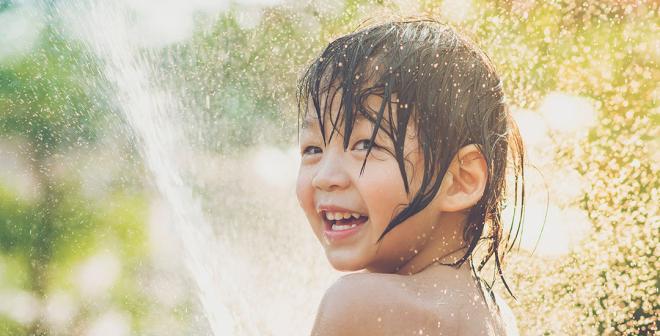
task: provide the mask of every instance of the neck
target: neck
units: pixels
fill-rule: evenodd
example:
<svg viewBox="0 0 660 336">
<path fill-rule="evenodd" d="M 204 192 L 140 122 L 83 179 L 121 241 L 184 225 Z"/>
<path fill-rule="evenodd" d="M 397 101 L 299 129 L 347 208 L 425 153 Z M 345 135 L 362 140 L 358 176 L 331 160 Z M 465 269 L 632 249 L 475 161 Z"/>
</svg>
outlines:
<svg viewBox="0 0 660 336">
<path fill-rule="evenodd" d="M 464 256 L 467 249 L 467 245 L 463 240 L 463 232 L 465 215 L 461 213 L 445 213 L 439 221 L 438 227 L 434 230 L 432 235 L 421 250 L 411 258 L 397 268 L 396 273 L 403 275 L 410 275 L 418 273 L 430 266 L 434 264 L 452 264 L 458 261 Z"/>
</svg>

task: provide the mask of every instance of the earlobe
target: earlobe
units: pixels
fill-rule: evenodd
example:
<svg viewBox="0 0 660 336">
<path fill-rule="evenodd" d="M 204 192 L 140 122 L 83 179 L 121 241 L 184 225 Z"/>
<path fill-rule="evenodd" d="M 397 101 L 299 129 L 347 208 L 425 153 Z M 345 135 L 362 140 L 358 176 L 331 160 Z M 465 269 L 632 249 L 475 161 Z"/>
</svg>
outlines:
<svg viewBox="0 0 660 336">
<path fill-rule="evenodd" d="M 487 165 L 483 155 L 476 145 L 472 144 L 460 149 L 452 161 L 442 183 L 441 190 L 441 206 L 443 211 L 454 212 L 469 209 L 474 205 L 482 198 L 487 180 Z"/>
</svg>

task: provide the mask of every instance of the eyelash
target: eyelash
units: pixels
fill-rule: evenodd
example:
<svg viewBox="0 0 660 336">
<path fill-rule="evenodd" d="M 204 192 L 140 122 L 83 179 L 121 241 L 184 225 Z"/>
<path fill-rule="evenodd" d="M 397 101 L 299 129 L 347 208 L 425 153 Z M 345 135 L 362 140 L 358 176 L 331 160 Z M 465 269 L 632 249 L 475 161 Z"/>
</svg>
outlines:
<svg viewBox="0 0 660 336">
<path fill-rule="evenodd" d="M 309 150 L 312 149 L 318 149 L 319 151 L 321 150 L 319 147 L 315 146 L 308 146 L 303 150 L 302 155 L 306 155 L 306 154 L 310 155 L 315 154 L 319 154 L 317 153 L 309 153 Z M 369 143 L 369 139 L 361 139 L 355 143 L 353 147 L 355 147 L 359 144 L 364 142 Z M 378 144 L 372 143 L 371 147 L 374 149 L 379 148 Z M 363 149 L 356 149 L 364 151 L 367 150 L 368 146 L 367 146 Z"/>
</svg>

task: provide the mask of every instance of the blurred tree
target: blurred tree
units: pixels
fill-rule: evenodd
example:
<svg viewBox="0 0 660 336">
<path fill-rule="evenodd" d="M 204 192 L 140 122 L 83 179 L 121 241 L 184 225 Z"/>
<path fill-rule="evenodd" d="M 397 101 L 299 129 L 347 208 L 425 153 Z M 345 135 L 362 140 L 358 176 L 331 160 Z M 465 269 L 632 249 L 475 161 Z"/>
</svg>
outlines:
<svg viewBox="0 0 660 336">
<path fill-rule="evenodd" d="M 658 108 L 657 103 L 658 54 L 647 38 L 656 34 L 659 21 L 657 1 L 613 1 L 595 2 L 566 0 L 555 2 L 502 2 L 494 5 L 485 3 L 479 4 L 480 13 L 474 23 L 478 37 L 484 40 L 491 57 L 500 64 L 509 85 L 505 85 L 514 106 L 536 108 L 542 97 L 555 90 L 593 99 L 600 119 L 584 141 L 577 143 L 564 138 L 553 139 L 560 150 L 556 153 L 557 164 L 575 168 L 588 181 L 582 198 L 573 202 L 587 212 L 593 226 L 593 232 L 568 256 L 557 259 L 534 257 L 521 253 L 513 258 L 509 269 L 518 289 L 519 303 L 513 303 L 523 334 L 566 334 L 599 335 L 603 334 L 648 335 L 657 333 L 660 308 L 658 301 L 658 252 L 656 247 L 659 239 L 657 163 L 650 148 L 657 147 Z"/>
<path fill-rule="evenodd" d="M 45 29 L 42 33 L 42 38 L 35 52 L 0 69 L 0 134 L 18 138 L 23 144 L 23 149 L 40 190 L 39 197 L 31 210 L 20 214 L 21 220 L 0 220 L 6 232 L 13 231 L 14 238 L 13 243 L 7 242 L 1 246 L 4 250 L 23 255 L 29 260 L 29 289 L 40 298 L 44 298 L 48 290 L 49 272 L 56 240 L 71 232 L 86 228 L 90 224 L 84 221 L 78 227 L 69 225 L 58 225 L 57 208 L 69 196 L 58 182 L 49 164 L 50 157 L 73 147 L 82 146 L 94 140 L 99 123 L 100 105 L 92 101 L 79 80 L 85 77 L 82 52 L 60 38 L 53 29 Z M 45 330 L 40 327 L 41 323 L 37 320 L 31 329 L 31 333 L 37 335 L 45 334 Z"/>
<path fill-rule="evenodd" d="M 0 252 L 24 264 L 16 270 L 26 273 L 22 287 L 44 303 L 50 292 L 62 286 L 67 287 L 71 277 L 72 265 L 93 253 L 93 247 L 98 243 L 98 234 L 110 229 L 102 225 L 112 224 L 110 228 L 116 233 L 126 236 L 121 242 L 126 243 L 127 261 L 144 246 L 142 231 L 143 218 L 131 219 L 125 227 L 121 219 L 136 213 L 144 216 L 144 207 L 137 198 L 132 201 L 134 207 L 127 204 L 108 213 L 108 208 L 125 196 L 117 194 L 100 207 L 81 194 L 79 181 L 69 172 L 58 171 L 55 165 L 65 157 L 76 158 L 70 152 L 92 151 L 100 131 L 113 122 L 106 100 L 97 93 L 89 90 L 98 78 L 95 62 L 79 45 L 63 37 L 51 23 L 47 22 L 33 51 L 29 55 L 15 57 L 0 64 L 0 136 L 17 144 L 25 162 L 29 164 L 38 192 L 35 200 L 21 200 L 4 189 L 0 194 Z M 24 332 L 30 335 L 45 335 L 49 333 L 39 309 L 36 320 Z M 16 324 L 16 329 L 0 330 L 15 336 L 21 328 Z M 97 216 L 104 213 L 114 219 L 112 223 Z M 120 233 L 128 228 L 133 234 Z M 5 5 L 4 9 L 11 9 L 11 5 Z"/>
<path fill-rule="evenodd" d="M 296 14 L 283 8 L 260 8 L 261 18 L 254 27 L 241 24 L 241 8 L 237 6 L 219 15 L 210 27 L 200 29 L 190 41 L 170 47 L 163 51 L 166 55 L 161 74 L 180 91 L 181 101 L 192 111 L 189 115 L 202 119 L 190 124 L 196 128 L 189 131 L 189 139 L 212 150 L 227 152 L 266 141 L 271 143 L 288 144 L 295 128 L 290 125 L 295 122 L 295 111 L 289 111 L 293 106 L 296 81 L 299 70 L 310 57 L 318 38 L 306 35 L 306 30 Z"/>
</svg>

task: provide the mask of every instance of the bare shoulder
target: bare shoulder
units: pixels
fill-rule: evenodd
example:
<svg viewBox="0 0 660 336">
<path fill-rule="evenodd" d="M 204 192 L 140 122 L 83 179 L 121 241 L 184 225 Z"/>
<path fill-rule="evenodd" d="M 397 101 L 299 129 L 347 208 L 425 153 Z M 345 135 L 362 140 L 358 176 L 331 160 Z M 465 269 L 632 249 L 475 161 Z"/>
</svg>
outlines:
<svg viewBox="0 0 660 336">
<path fill-rule="evenodd" d="M 320 304 L 312 334 L 316 336 L 343 335 L 458 335 L 458 324 L 455 319 L 450 318 L 447 308 L 451 305 L 444 301 L 437 305 L 428 299 L 432 297 L 419 292 L 423 287 L 418 285 L 412 277 L 388 274 L 362 273 L 354 273 L 342 277 L 328 289 Z"/>
</svg>

